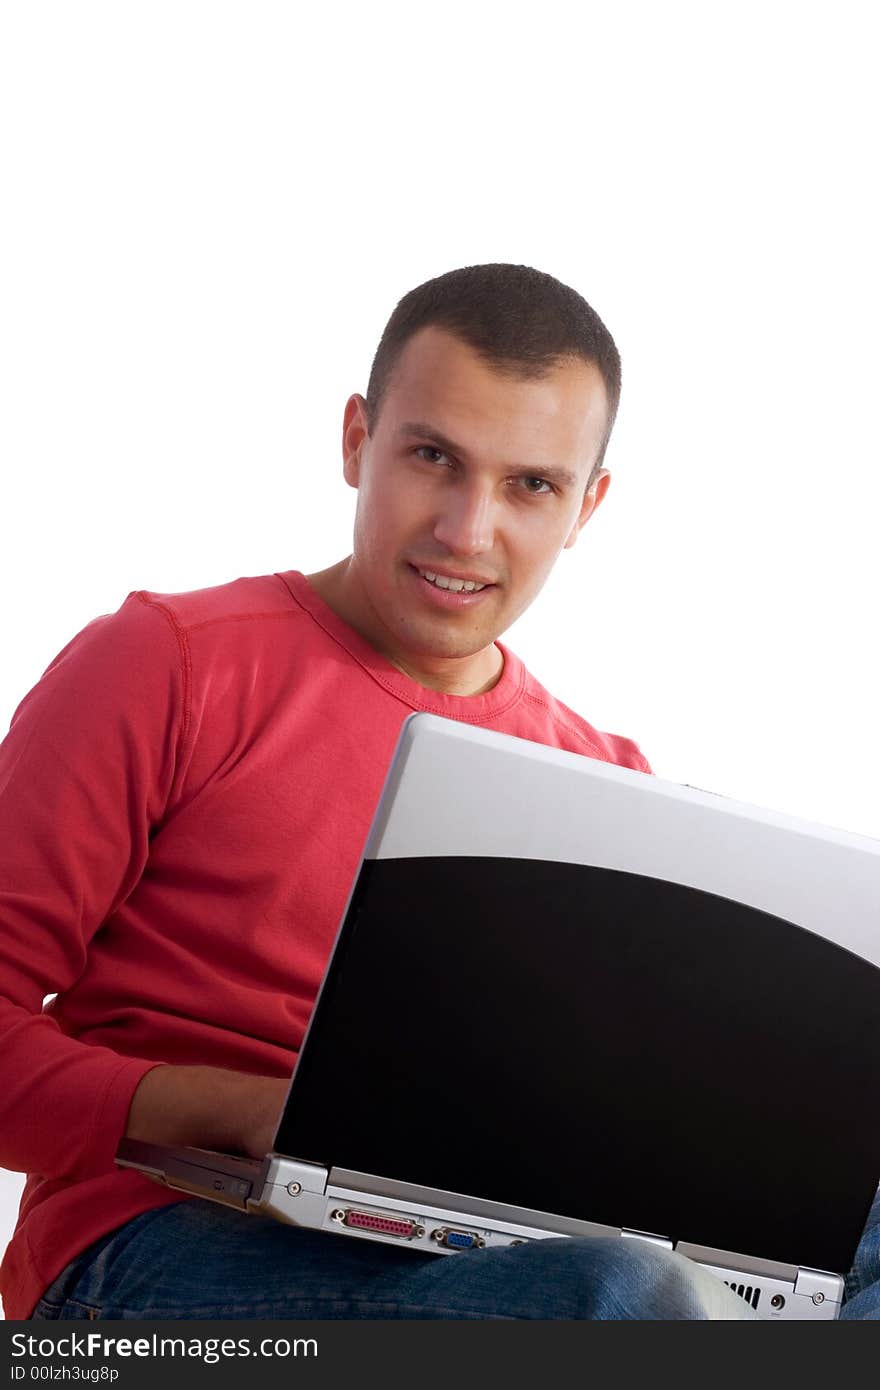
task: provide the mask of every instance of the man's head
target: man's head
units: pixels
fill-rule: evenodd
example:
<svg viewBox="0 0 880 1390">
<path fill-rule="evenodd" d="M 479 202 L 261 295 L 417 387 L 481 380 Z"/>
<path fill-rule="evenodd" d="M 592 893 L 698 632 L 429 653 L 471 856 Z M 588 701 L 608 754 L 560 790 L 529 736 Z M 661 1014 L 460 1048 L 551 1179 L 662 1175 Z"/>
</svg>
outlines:
<svg viewBox="0 0 880 1390">
<path fill-rule="evenodd" d="M 602 442 L 593 466 L 593 477 L 601 466 L 618 409 L 621 386 L 621 361 L 614 340 L 598 315 L 577 292 L 550 275 L 527 266 L 500 263 L 472 266 L 450 271 L 413 289 L 399 301 L 383 331 L 372 365 L 366 396 L 366 411 L 371 434 L 378 421 L 382 403 L 406 343 L 422 329 L 431 326 L 444 329 L 466 343 L 495 371 L 522 380 L 539 379 L 565 359 L 580 359 L 597 367 L 605 385 L 607 416 Z"/>
<path fill-rule="evenodd" d="M 520 265 L 486 265 L 450 272 L 410 292 L 397 306 L 380 340 L 365 397 L 351 396 L 345 411 L 343 447 L 345 478 L 358 492 L 353 554 L 338 577 L 331 601 L 380 651 L 423 683 L 465 694 L 490 687 L 500 672 L 501 658 L 494 642 L 534 600 L 563 548 L 570 547 L 607 490 L 609 476 L 601 466 L 620 395 L 620 360 L 612 338 L 594 312 L 577 293 L 548 275 Z"/>
</svg>

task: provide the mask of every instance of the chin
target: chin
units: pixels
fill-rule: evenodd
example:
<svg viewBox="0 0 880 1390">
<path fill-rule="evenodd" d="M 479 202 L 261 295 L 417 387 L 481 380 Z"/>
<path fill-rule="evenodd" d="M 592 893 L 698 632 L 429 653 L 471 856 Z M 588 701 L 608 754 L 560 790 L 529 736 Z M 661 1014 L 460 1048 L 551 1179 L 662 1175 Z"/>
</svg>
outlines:
<svg viewBox="0 0 880 1390">
<path fill-rule="evenodd" d="M 487 637 L 468 642 L 452 638 L 445 642 L 427 639 L 423 642 L 414 639 L 409 649 L 413 655 L 423 659 L 463 660 L 475 657 L 492 645 L 495 639 L 491 635 Z"/>
</svg>

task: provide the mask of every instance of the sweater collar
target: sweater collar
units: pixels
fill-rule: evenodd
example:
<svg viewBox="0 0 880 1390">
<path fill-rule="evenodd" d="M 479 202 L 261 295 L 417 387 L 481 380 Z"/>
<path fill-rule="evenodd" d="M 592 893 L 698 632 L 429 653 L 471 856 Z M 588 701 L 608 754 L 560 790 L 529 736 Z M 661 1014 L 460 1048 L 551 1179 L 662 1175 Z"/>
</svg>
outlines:
<svg viewBox="0 0 880 1390">
<path fill-rule="evenodd" d="M 499 641 L 495 643 L 502 655 L 504 663 L 500 678 L 492 689 L 482 694 L 466 696 L 447 694 L 422 685 L 399 670 L 374 648 L 354 629 L 337 615 L 316 592 L 302 573 L 294 570 L 276 574 L 288 590 L 295 603 L 309 614 L 322 629 L 351 655 L 372 678 L 412 709 L 479 724 L 500 715 L 518 700 L 525 682 L 525 669 L 518 657 Z"/>
</svg>

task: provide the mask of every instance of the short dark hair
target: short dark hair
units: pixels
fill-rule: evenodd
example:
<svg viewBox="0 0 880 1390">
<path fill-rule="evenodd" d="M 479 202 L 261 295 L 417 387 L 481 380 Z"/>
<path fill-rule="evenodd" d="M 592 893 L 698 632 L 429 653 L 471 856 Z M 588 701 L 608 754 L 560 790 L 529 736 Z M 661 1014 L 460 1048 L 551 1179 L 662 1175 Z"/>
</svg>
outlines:
<svg viewBox="0 0 880 1390">
<path fill-rule="evenodd" d="M 567 358 L 578 357 L 597 366 L 604 382 L 608 411 L 606 429 L 590 482 L 602 463 L 618 408 L 621 385 L 621 360 L 613 339 L 600 317 L 579 293 L 547 273 L 521 264 L 492 263 L 454 269 L 409 291 L 398 303 L 384 329 L 373 361 L 366 396 L 366 412 L 369 431 L 375 428 L 383 398 L 404 345 L 417 331 L 432 324 L 458 336 L 500 372 L 525 379 L 539 379 Z"/>
</svg>

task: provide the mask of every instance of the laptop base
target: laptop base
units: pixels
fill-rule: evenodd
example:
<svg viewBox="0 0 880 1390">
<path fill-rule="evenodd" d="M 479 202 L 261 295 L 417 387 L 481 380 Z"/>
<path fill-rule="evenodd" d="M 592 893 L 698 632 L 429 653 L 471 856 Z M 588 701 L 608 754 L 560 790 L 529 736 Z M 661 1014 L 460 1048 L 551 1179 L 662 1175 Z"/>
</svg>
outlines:
<svg viewBox="0 0 880 1390">
<path fill-rule="evenodd" d="M 459 1255 L 475 1250 L 518 1245 L 530 1240 L 566 1237 L 636 1238 L 676 1250 L 718 1277 L 763 1318 L 773 1320 L 836 1320 L 843 1295 L 843 1278 L 827 1272 L 804 1269 L 671 1240 L 658 1234 L 581 1221 L 387 1180 L 342 1169 L 329 1170 L 272 1153 L 261 1161 L 193 1149 L 175 1151 L 126 1139 L 117 1160 L 121 1166 L 132 1167 L 174 1189 L 300 1227 L 400 1246 L 435 1255 Z"/>
</svg>

